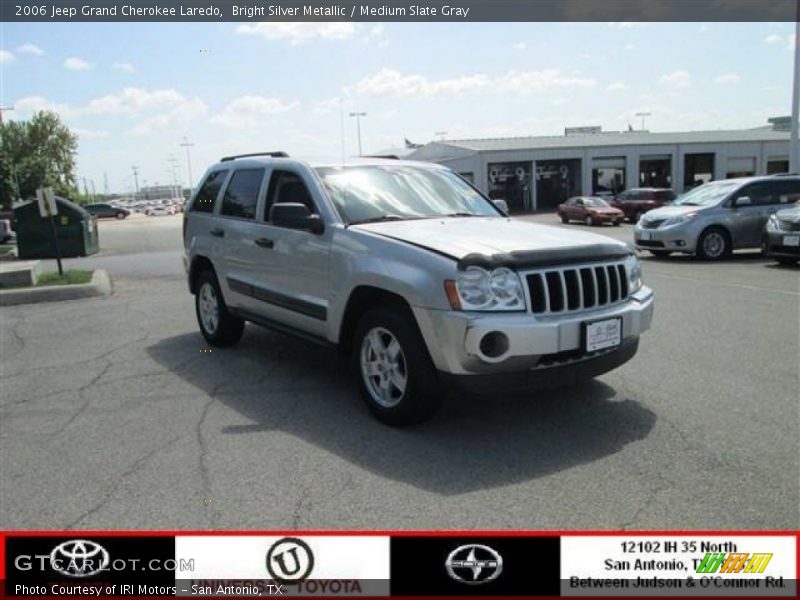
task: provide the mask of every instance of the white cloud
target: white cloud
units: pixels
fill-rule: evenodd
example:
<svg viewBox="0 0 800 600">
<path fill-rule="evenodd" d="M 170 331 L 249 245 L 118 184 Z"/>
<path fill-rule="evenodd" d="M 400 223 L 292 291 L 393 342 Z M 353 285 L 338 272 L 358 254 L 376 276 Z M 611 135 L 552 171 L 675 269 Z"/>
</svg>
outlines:
<svg viewBox="0 0 800 600">
<path fill-rule="evenodd" d="M 80 128 L 73 128 L 72 131 L 77 134 L 79 138 L 86 139 L 100 139 L 105 138 L 109 136 L 109 132 L 104 130 L 96 130 Z"/>
<path fill-rule="evenodd" d="M 632 43 L 628 43 L 622 48 L 626 51 L 630 51 L 635 49 L 636 47 L 636 45 Z"/>
<path fill-rule="evenodd" d="M 722 74 L 718 76 L 714 80 L 716 84 L 726 85 L 737 84 L 741 82 L 741 78 L 738 74 L 734 73 L 728 73 L 726 74 Z"/>
<path fill-rule="evenodd" d="M 608 26 L 622 29 L 627 29 L 636 27 L 640 27 L 646 25 L 646 22 L 632 21 L 626 21 L 624 22 L 608 22 L 607 24 Z"/>
<path fill-rule="evenodd" d="M 51 111 L 56 113 L 63 117 L 69 117 L 77 114 L 77 110 L 65 104 L 55 102 L 40 96 L 28 96 L 20 99 L 14 102 L 15 112 L 21 115 L 28 116 L 40 111 Z"/>
<path fill-rule="evenodd" d="M 299 44 L 316 39 L 335 40 L 343 40 L 351 38 L 356 33 L 356 25 L 348 22 L 263 22 L 254 24 L 241 24 L 236 29 L 237 33 L 260 36 L 268 40 L 287 40 L 292 44 Z"/>
<path fill-rule="evenodd" d="M 70 70 L 79 71 L 83 71 L 92 69 L 94 65 L 87 62 L 82 59 L 75 57 L 69 57 L 64 62 L 64 67 Z"/>
<path fill-rule="evenodd" d="M 525 42 L 519 42 L 515 44 L 514 45 L 514 49 L 521 51 L 526 49 L 527 45 Z"/>
<path fill-rule="evenodd" d="M 8 51 L 0 50 L 0 64 L 7 64 L 13 62 L 15 58 L 14 54 Z"/>
<path fill-rule="evenodd" d="M 286 112 L 298 106 L 299 102 L 286 103 L 277 98 L 258 96 L 243 96 L 235 99 L 227 104 L 221 113 L 212 118 L 212 121 L 232 128 L 243 129 L 257 127 L 264 124 L 265 120 L 277 114 Z"/>
<path fill-rule="evenodd" d="M 346 89 L 348 93 L 356 95 L 372 95 L 376 96 L 387 95 L 432 97 L 442 95 L 484 91 L 491 91 L 529 93 L 569 87 L 589 87 L 597 82 L 592 79 L 565 75 L 554 69 L 548 69 L 537 71 L 510 71 L 494 78 L 484 74 L 465 75 L 449 79 L 431 80 L 420 74 L 405 74 L 392 69 L 384 68 L 374 74 L 364 78 L 353 86 Z"/>
<path fill-rule="evenodd" d="M 661 83 L 674 88 L 683 88 L 689 86 L 691 79 L 690 75 L 687 71 L 681 70 L 676 70 L 671 73 L 663 75 L 659 78 Z"/>
<path fill-rule="evenodd" d="M 795 46 L 795 35 L 794 33 L 787 36 L 787 42 L 786 49 L 789 50 L 794 50 Z"/>
<path fill-rule="evenodd" d="M 628 85 L 625 83 L 620 81 L 616 81 L 606 86 L 606 91 L 619 91 L 628 89 Z"/>
<path fill-rule="evenodd" d="M 783 36 L 773 33 L 764 38 L 764 43 L 771 45 L 780 44 L 783 40 Z"/>
<path fill-rule="evenodd" d="M 110 94 L 91 100 L 86 107 L 86 111 L 92 114 L 123 114 L 134 115 L 144 111 L 179 105 L 185 101 L 185 97 L 174 89 L 164 89 L 151 91 L 143 88 L 129 87 L 116 94 Z"/>
<path fill-rule="evenodd" d="M 167 131 L 184 130 L 194 121 L 199 118 L 204 116 L 208 111 L 208 107 L 203 101 L 198 98 L 190 100 L 182 101 L 167 112 L 144 119 L 129 132 L 135 135 L 147 135 Z"/>
<path fill-rule="evenodd" d="M 28 54 L 37 56 L 41 56 L 46 53 L 39 47 L 31 43 L 26 43 L 17 47 L 17 51 L 21 54 Z"/>
<path fill-rule="evenodd" d="M 315 102 L 312 109 L 312 116 L 319 117 L 336 112 L 339 112 L 343 110 L 343 103 L 341 98 L 337 97 L 331 98 Z"/>
<path fill-rule="evenodd" d="M 126 62 L 115 62 L 112 67 L 116 70 L 128 73 L 132 73 L 136 70 L 133 64 Z"/>
</svg>

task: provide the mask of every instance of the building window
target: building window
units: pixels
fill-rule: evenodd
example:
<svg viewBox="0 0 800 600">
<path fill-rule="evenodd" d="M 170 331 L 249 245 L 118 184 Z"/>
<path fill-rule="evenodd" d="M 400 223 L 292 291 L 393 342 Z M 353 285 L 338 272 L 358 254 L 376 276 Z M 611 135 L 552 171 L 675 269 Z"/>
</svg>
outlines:
<svg viewBox="0 0 800 600">
<path fill-rule="evenodd" d="M 684 189 L 690 189 L 711 181 L 714 179 L 714 167 L 715 155 L 711 153 L 684 154 Z"/>
<path fill-rule="evenodd" d="M 672 160 L 670 156 L 642 156 L 639 165 L 639 184 L 641 187 L 672 188 L 671 172 L 672 168 Z"/>
<path fill-rule="evenodd" d="M 488 163 L 488 190 L 490 199 L 504 199 L 508 205 L 510 212 L 529 212 L 533 209 L 531 187 L 531 162 L 516 162 L 514 163 Z"/>
<path fill-rule="evenodd" d="M 767 161 L 767 174 L 789 173 L 789 160 L 775 159 Z"/>
</svg>

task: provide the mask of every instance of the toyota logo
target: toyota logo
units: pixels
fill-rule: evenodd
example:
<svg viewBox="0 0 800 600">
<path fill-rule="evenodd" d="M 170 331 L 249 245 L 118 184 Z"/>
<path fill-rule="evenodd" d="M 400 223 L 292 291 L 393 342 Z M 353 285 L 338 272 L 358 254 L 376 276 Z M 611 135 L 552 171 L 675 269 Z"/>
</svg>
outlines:
<svg viewBox="0 0 800 600">
<path fill-rule="evenodd" d="M 487 583 L 495 579 L 501 574 L 503 562 L 501 555 L 493 549 L 485 545 L 471 544 L 458 547 L 448 555 L 445 565 L 448 575 L 453 579 L 461 583 L 476 585 Z"/>
<path fill-rule="evenodd" d="M 285 537 L 274 543 L 270 548 L 266 557 L 266 568 L 273 579 L 282 583 L 289 583 L 296 582 L 306 579 L 311 573 L 314 566 L 314 556 L 308 544 L 299 538 Z"/>
<path fill-rule="evenodd" d="M 53 570 L 65 576 L 81 578 L 94 575 L 106 569 L 110 561 L 109 553 L 100 545 L 91 541 L 78 539 L 65 542 L 55 547 L 50 554 L 50 563 Z"/>
</svg>

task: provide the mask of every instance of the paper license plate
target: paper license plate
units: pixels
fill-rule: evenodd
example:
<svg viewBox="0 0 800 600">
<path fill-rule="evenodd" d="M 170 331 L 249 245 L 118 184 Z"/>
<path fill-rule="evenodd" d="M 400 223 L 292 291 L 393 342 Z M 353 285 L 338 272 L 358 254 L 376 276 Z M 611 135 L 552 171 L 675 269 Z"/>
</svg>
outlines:
<svg viewBox="0 0 800 600">
<path fill-rule="evenodd" d="M 784 236 L 783 241 L 783 245 L 788 246 L 800 246 L 800 235 L 793 235 L 791 236 Z"/>
<path fill-rule="evenodd" d="M 640 233 L 640 239 L 644 241 L 651 240 L 652 236 L 651 232 L 644 231 Z"/>
<path fill-rule="evenodd" d="M 583 330 L 584 352 L 589 353 L 615 347 L 621 345 L 622 333 L 622 317 L 615 317 L 615 318 L 583 323 Z"/>
</svg>

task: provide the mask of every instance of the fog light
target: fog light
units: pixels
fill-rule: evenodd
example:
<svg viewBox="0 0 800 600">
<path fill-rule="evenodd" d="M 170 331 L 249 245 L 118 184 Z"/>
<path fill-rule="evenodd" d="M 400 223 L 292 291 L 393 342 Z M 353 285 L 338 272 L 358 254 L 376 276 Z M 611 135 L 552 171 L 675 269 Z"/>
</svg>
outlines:
<svg viewBox="0 0 800 600">
<path fill-rule="evenodd" d="M 485 356 L 492 359 L 500 357 L 508 351 L 509 347 L 509 342 L 507 336 L 501 332 L 494 331 L 486 334 L 482 337 L 479 346 L 481 353 Z"/>
</svg>

